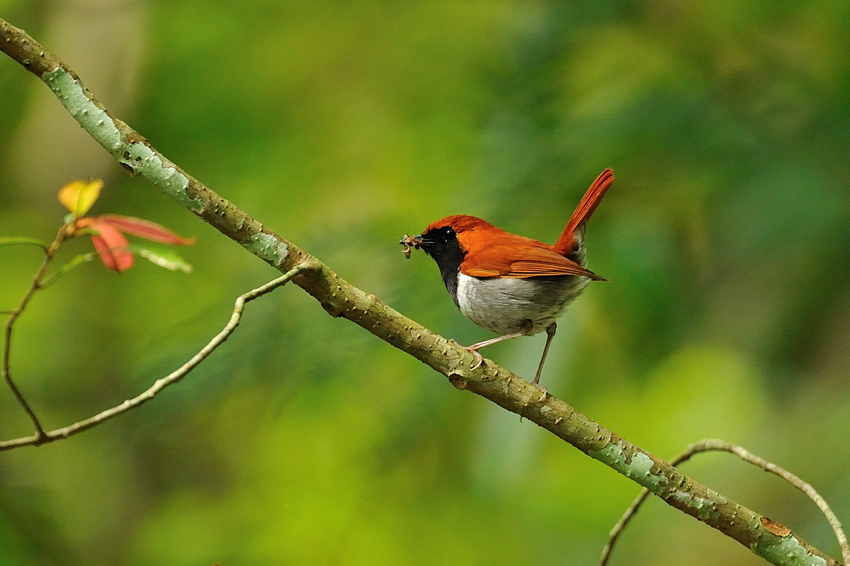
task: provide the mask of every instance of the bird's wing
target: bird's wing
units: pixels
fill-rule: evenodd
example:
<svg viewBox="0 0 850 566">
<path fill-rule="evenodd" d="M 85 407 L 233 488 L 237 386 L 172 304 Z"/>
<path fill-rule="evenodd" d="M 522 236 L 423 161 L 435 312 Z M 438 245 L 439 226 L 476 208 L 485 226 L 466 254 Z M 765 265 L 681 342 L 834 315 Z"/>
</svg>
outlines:
<svg viewBox="0 0 850 566">
<path fill-rule="evenodd" d="M 573 261 L 560 255 L 548 248 L 535 247 L 528 249 L 524 255 L 512 264 L 510 273 L 502 276 L 514 278 L 523 278 L 541 276 L 578 275 L 598 280 L 602 278 Z"/>
<path fill-rule="evenodd" d="M 489 237 L 487 246 L 474 246 L 474 252 L 468 252 L 461 265 L 461 272 L 469 276 L 483 277 L 527 278 L 541 276 L 553 276 L 576 275 L 598 280 L 604 279 L 574 262 L 556 253 L 547 244 L 526 238 L 505 233 L 504 237 Z"/>
</svg>

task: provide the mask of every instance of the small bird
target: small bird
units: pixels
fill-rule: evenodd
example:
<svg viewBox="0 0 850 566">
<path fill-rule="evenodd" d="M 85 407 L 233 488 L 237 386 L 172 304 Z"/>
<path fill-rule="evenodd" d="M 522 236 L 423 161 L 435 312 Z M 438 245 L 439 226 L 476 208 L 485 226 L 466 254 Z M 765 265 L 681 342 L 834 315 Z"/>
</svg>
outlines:
<svg viewBox="0 0 850 566">
<path fill-rule="evenodd" d="M 468 215 L 452 215 L 433 222 L 418 236 L 405 235 L 400 242 L 406 257 L 410 257 L 410 248 L 422 249 L 436 261 L 446 288 L 462 314 L 478 325 L 500 335 L 464 348 L 476 356 L 475 370 L 483 361 L 479 349 L 502 341 L 547 331 L 547 340 L 533 383 L 543 390 L 542 400 L 546 395 L 546 389 L 538 384 L 542 369 L 557 327 L 556 321 L 563 313 L 567 305 L 581 293 L 591 280 L 606 281 L 586 268 L 584 235 L 586 224 L 614 180 L 612 169 L 606 169 L 595 180 L 584 195 L 556 243 L 552 245 L 507 232 L 479 218 Z"/>
</svg>

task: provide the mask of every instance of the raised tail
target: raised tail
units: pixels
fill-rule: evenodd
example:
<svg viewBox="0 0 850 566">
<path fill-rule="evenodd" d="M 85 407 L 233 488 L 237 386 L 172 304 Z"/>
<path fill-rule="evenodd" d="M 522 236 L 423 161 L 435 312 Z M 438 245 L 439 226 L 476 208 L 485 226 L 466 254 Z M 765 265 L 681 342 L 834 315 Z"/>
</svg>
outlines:
<svg viewBox="0 0 850 566">
<path fill-rule="evenodd" d="M 583 232 L 584 226 L 589 219 L 607 191 L 614 181 L 614 174 L 610 168 L 606 168 L 595 180 L 588 189 L 578 205 L 563 232 L 554 246 L 554 250 L 560 255 L 565 256 L 573 252 L 577 232 Z"/>
</svg>

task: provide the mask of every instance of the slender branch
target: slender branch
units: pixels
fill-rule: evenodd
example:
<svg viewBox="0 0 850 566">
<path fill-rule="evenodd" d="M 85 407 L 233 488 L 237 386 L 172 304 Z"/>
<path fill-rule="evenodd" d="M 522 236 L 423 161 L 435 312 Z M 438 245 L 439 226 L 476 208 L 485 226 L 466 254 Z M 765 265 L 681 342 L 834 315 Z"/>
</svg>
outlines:
<svg viewBox="0 0 850 566">
<path fill-rule="evenodd" d="M 843 561 L 850 564 L 850 546 L 840 521 L 820 494 L 811 485 L 792 473 L 777 465 L 767 461 L 749 452 L 745 448 L 718 440 L 704 440 L 696 445 L 693 453 L 715 450 L 729 452 L 748 462 L 780 477 L 802 492 L 816 504 L 829 523 L 834 532 L 842 553 Z"/>
<path fill-rule="evenodd" d="M 167 387 L 178 382 L 203 361 L 231 335 L 239 325 L 244 308 L 247 303 L 266 294 L 290 281 L 295 276 L 306 271 L 313 266 L 305 262 L 295 267 L 285 274 L 262 286 L 241 295 L 237 298 L 229 322 L 203 348 L 182 366 L 170 374 L 158 380 L 149 388 L 135 397 L 86 419 L 65 427 L 34 435 L 0 442 L 0 451 L 8 450 L 21 447 L 38 445 L 64 439 L 94 427 L 138 407 L 151 400 Z"/>
<path fill-rule="evenodd" d="M 6 321 L 4 327 L 2 366 L 0 370 L 7 385 L 34 425 L 36 444 L 44 441 L 45 433 L 37 416 L 12 378 L 10 361 L 13 330 L 15 322 L 25 309 L 37 290 L 41 288 L 43 277 L 57 250 L 68 235 L 68 225 L 64 224 L 59 230 L 53 242 L 44 249 L 45 257 L 36 272 L 18 307 L 9 312 L 9 317 Z"/>
<path fill-rule="evenodd" d="M 650 493 L 649 489 L 643 488 L 608 534 L 609 538 L 602 552 L 600 560 L 600 566 L 606 566 L 611 556 L 614 546 L 619 539 L 628 524 L 637 512 Z M 670 461 L 670 465 L 677 465 L 676 458 Z"/>
<path fill-rule="evenodd" d="M 293 282 L 312 295 L 331 316 L 346 318 L 446 376 L 456 388 L 467 389 L 535 423 L 651 491 L 672 506 L 735 539 L 755 553 L 776 564 L 806 564 L 831 566 L 838 563 L 792 533 L 782 536 L 764 527 L 760 515 L 713 491 L 681 473 L 678 469 L 631 443 L 551 395 L 541 398 L 539 389 L 491 361 L 471 370 L 473 355 L 389 307 L 375 297 L 353 286 L 310 255 L 269 229 L 177 167 L 124 122 L 111 116 L 71 69 L 24 32 L 0 19 L 0 49 L 48 85 L 73 118 L 131 174 L 145 178 L 181 205 L 283 273 L 304 262 L 314 267 L 293 277 Z"/>
<path fill-rule="evenodd" d="M 823 498 L 811 485 L 792 473 L 779 466 L 757 456 L 740 446 L 713 439 L 707 439 L 691 445 L 681 454 L 670 460 L 670 465 L 677 466 L 697 454 L 712 451 L 724 451 L 734 454 L 744 461 L 780 477 L 805 494 L 816 504 L 826 518 L 834 532 L 839 544 L 845 564 L 850 564 L 850 546 L 840 521 Z M 609 533 L 609 539 L 603 550 L 600 561 L 600 566 L 606 566 L 610 558 L 614 546 L 622 533 L 648 496 L 650 491 L 644 488 L 631 504 Z M 764 517 L 760 520 L 768 528 L 783 533 L 788 528 Z"/>
</svg>

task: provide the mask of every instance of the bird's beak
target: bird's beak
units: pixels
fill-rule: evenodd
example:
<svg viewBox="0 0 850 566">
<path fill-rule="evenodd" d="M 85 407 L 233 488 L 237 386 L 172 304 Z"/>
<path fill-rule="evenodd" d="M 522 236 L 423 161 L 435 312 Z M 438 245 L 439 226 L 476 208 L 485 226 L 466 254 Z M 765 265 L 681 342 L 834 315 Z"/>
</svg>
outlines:
<svg viewBox="0 0 850 566">
<path fill-rule="evenodd" d="M 403 250 L 402 251 L 406 258 L 409 259 L 411 254 L 410 248 L 418 249 L 422 244 L 422 235 L 412 236 L 406 235 L 400 240 L 399 244 L 403 246 Z"/>
</svg>

